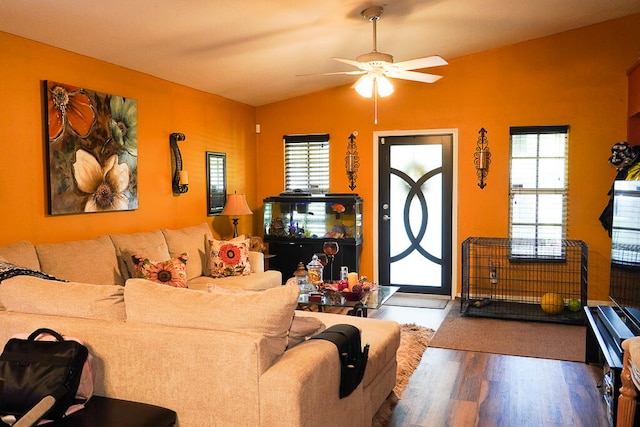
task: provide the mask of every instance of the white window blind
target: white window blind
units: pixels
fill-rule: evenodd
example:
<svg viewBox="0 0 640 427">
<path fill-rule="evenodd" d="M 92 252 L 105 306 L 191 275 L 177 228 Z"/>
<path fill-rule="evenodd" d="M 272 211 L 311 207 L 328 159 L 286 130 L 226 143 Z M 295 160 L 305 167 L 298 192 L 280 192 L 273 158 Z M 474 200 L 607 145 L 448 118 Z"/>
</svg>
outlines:
<svg viewBox="0 0 640 427">
<path fill-rule="evenodd" d="M 299 190 L 308 191 L 312 193 L 327 193 L 329 190 L 329 134 L 313 134 L 311 135 L 285 135 L 283 138 L 285 146 L 285 190 Z"/>
<path fill-rule="evenodd" d="M 510 186 L 510 236 L 512 240 L 512 257 L 557 259 L 564 257 L 562 241 L 566 238 L 567 218 L 567 180 L 568 126 L 542 126 L 538 127 L 510 127 L 511 143 Z M 517 239 L 534 239 L 540 243 L 532 245 L 530 242 L 519 244 Z"/>
</svg>

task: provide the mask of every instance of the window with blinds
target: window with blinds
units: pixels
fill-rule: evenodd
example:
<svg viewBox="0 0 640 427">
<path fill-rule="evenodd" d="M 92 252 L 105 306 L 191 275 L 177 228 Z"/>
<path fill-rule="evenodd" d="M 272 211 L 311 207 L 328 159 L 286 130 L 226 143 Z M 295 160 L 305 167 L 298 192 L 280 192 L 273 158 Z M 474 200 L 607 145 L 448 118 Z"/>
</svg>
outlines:
<svg viewBox="0 0 640 427">
<path fill-rule="evenodd" d="M 286 135 L 283 137 L 285 146 L 285 190 L 302 190 L 317 194 L 327 193 L 329 190 L 329 134 L 314 134 L 310 135 Z"/>
<path fill-rule="evenodd" d="M 510 190 L 510 211 L 509 224 L 512 241 L 511 258 L 562 260 L 565 256 L 562 241 L 566 238 L 567 218 L 567 180 L 568 126 L 541 126 L 539 127 L 511 127 Z M 529 242 L 518 242 L 518 239 L 535 239 L 538 243 L 533 245 Z"/>
</svg>

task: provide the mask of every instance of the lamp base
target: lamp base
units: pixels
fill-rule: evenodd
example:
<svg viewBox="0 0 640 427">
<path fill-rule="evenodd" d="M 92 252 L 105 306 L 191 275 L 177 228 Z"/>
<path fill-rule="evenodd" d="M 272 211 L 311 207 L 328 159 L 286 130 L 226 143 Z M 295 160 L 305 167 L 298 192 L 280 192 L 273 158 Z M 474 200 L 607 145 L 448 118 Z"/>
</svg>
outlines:
<svg viewBox="0 0 640 427">
<path fill-rule="evenodd" d="M 239 218 L 232 218 L 233 226 L 234 227 L 233 238 L 239 237 L 238 236 L 237 227 L 239 220 Z"/>
</svg>

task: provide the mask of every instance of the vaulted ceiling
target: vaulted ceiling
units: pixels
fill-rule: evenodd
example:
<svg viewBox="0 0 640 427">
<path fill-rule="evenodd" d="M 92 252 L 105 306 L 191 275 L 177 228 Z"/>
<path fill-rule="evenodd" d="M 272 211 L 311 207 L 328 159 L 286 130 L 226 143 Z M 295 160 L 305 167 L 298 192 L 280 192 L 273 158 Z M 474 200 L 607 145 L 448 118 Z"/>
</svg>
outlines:
<svg viewBox="0 0 640 427">
<path fill-rule="evenodd" d="M 436 54 L 448 59 L 548 35 L 640 12 L 640 0 L 389 0 L 385 3 L 347 0 L 16 0 L 1 0 L 0 5 L 0 30 L 112 63 L 234 100 L 257 106 L 353 82 L 356 76 L 322 76 L 298 77 L 299 74 L 353 70 L 350 66 L 333 61 L 331 57 L 354 58 L 372 50 L 372 25 L 360 15 L 361 10 L 373 5 L 384 5 L 385 11 L 377 26 L 379 51 L 392 54 L 396 62 Z"/>
</svg>

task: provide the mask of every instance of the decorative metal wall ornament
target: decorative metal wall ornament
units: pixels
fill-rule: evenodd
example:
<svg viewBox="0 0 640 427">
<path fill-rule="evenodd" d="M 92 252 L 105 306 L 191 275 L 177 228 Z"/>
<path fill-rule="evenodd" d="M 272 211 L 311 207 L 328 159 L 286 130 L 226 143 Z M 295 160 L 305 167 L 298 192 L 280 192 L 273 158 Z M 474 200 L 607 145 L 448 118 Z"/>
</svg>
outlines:
<svg viewBox="0 0 640 427">
<path fill-rule="evenodd" d="M 170 133 L 170 144 L 172 159 L 172 172 L 173 176 L 172 181 L 172 187 L 174 194 L 185 194 L 188 190 L 188 177 L 187 172 L 182 170 L 182 160 L 180 151 L 177 142 L 186 140 L 184 133 Z"/>
<path fill-rule="evenodd" d="M 355 131 L 349 136 L 349 142 L 347 146 L 347 150 L 345 158 L 345 167 L 346 171 L 349 181 L 349 188 L 353 191 L 356 187 L 357 173 L 360 165 L 359 162 L 360 159 L 358 154 L 357 147 L 355 140 L 359 132 Z"/>
<path fill-rule="evenodd" d="M 476 169 L 476 173 L 479 180 L 478 186 L 482 189 L 486 186 L 485 180 L 488 174 L 489 168 L 491 161 L 491 156 L 486 135 L 487 131 L 482 127 L 479 131 L 480 136 L 478 137 L 476 150 L 474 154 L 474 164 Z"/>
</svg>

